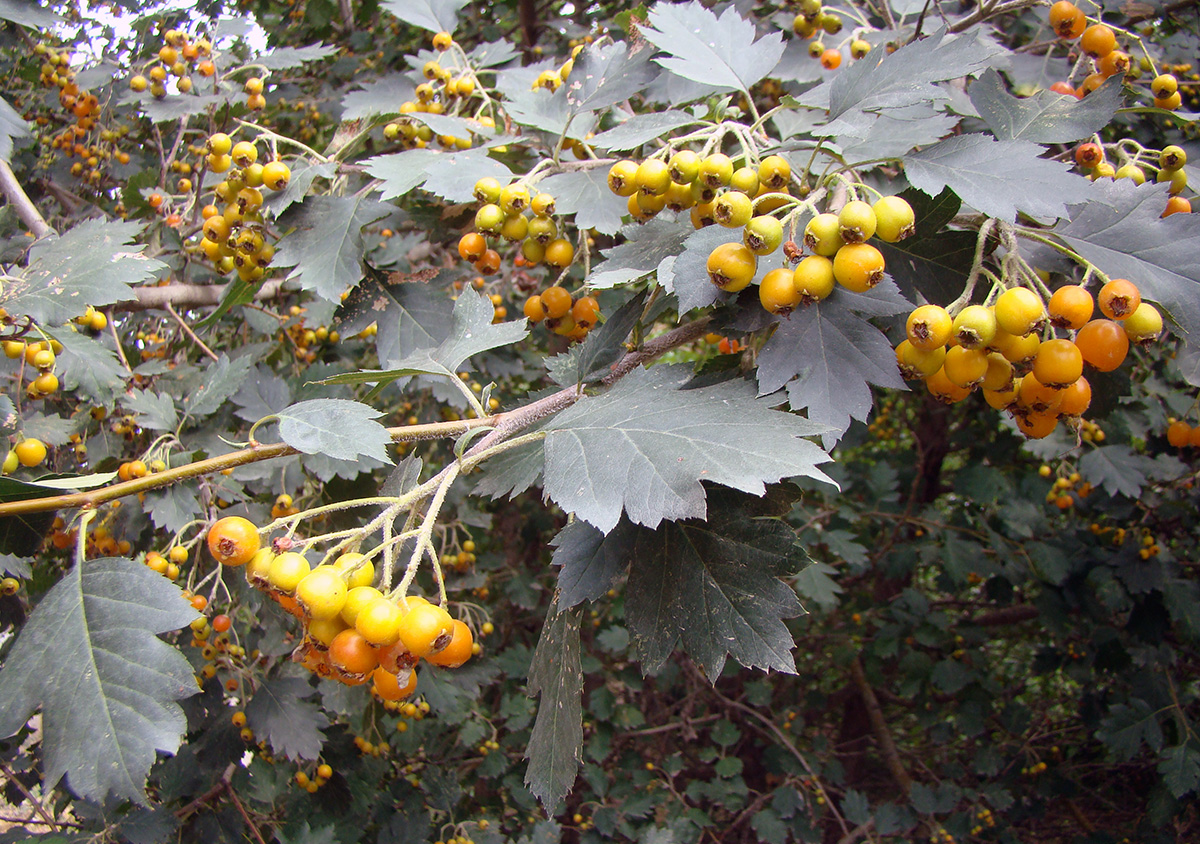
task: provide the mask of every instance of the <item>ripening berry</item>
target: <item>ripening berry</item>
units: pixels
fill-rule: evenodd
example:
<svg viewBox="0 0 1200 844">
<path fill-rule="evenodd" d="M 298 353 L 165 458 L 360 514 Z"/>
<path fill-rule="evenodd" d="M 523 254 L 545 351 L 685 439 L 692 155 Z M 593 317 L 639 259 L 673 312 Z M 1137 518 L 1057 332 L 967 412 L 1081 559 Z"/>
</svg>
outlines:
<svg viewBox="0 0 1200 844">
<path fill-rule="evenodd" d="M 804 236 L 804 244 L 806 248 L 818 255 L 832 258 L 845 243 L 839 232 L 839 224 L 838 215 L 830 213 L 823 213 L 815 216 L 806 224 Z"/>
<path fill-rule="evenodd" d="M 709 276 L 714 285 L 727 292 L 737 292 L 748 286 L 753 279 L 757 268 L 757 259 L 754 253 L 743 244 L 734 242 L 719 245 L 709 255 L 706 265 Z"/>
<path fill-rule="evenodd" d="M 801 298 L 801 303 L 806 305 L 827 298 L 833 291 L 836 281 L 833 269 L 833 263 L 829 258 L 818 255 L 804 257 L 796 267 L 793 274 L 793 283 Z"/>
<path fill-rule="evenodd" d="M 1132 314 L 1141 302 L 1140 292 L 1136 285 L 1127 279 L 1112 279 L 1102 287 L 1097 297 L 1098 304 L 1102 313 L 1111 320 L 1123 320 Z"/>
<path fill-rule="evenodd" d="M 1050 387 L 1062 388 L 1071 384 L 1082 375 L 1083 357 L 1078 347 L 1071 340 L 1061 339 L 1051 339 L 1041 343 L 1035 358 L 1032 371 L 1038 381 Z"/>
<path fill-rule="evenodd" d="M 760 187 L 758 173 L 756 169 L 748 166 L 744 166 L 736 169 L 731 177 L 729 185 L 731 189 L 745 193 L 749 195 L 756 195 Z"/>
<path fill-rule="evenodd" d="M 787 315 L 801 303 L 801 294 L 796 290 L 794 282 L 794 271 L 789 268 L 777 268 L 768 272 L 764 277 L 759 286 L 759 296 L 762 307 L 772 314 Z"/>
<path fill-rule="evenodd" d="M 1168 427 L 1166 435 L 1170 445 L 1177 448 L 1186 447 L 1189 443 L 1189 439 L 1191 431 L 1191 427 L 1186 421 L 1178 420 L 1171 423 Z"/>
<path fill-rule="evenodd" d="M 208 547 L 214 558 L 223 565 L 234 567 L 244 565 L 252 559 L 260 549 L 260 540 L 257 527 L 247 519 L 235 516 L 220 519 L 210 528 L 207 538 Z"/>
<path fill-rule="evenodd" d="M 869 239 L 875 234 L 877 226 L 876 216 L 872 206 L 865 202 L 858 200 L 852 200 L 845 205 L 838 215 L 839 234 L 845 243 L 860 243 Z"/>
<path fill-rule="evenodd" d="M 1079 37 L 1084 31 L 1086 27 L 1086 15 L 1069 0 L 1059 0 L 1051 6 L 1049 14 L 1049 23 L 1059 38 L 1066 40 L 1072 40 Z"/>
<path fill-rule="evenodd" d="M 906 322 L 906 334 L 909 341 L 917 350 L 928 351 L 946 344 L 952 336 L 953 321 L 946 309 L 936 305 L 924 305 L 913 310 Z"/>
<path fill-rule="evenodd" d="M 860 293 L 865 292 L 880 282 L 884 276 L 885 263 L 883 255 L 875 247 L 865 243 L 850 243 L 843 246 L 835 253 L 833 260 L 835 277 L 837 281 L 851 291 Z"/>
<path fill-rule="evenodd" d="M 1055 327 L 1073 330 L 1078 330 L 1091 319 L 1094 309 L 1094 301 L 1089 291 L 1080 285 L 1066 285 L 1055 290 L 1050 299 L 1047 309 L 1051 322 Z"/>
<path fill-rule="evenodd" d="M 1080 46 L 1084 53 L 1091 58 L 1098 59 L 1111 53 L 1116 48 L 1116 37 L 1114 31 L 1104 24 L 1095 24 L 1085 29 L 1080 38 Z"/>
<path fill-rule="evenodd" d="M 1129 346 L 1129 337 L 1120 323 L 1106 319 L 1096 319 L 1089 322 L 1078 331 L 1074 342 L 1079 348 L 1085 362 L 1102 372 L 1112 371 L 1119 367 L 1127 355 Z"/>
<path fill-rule="evenodd" d="M 714 153 L 702 159 L 700 166 L 699 181 L 704 185 L 710 188 L 715 189 L 728 185 L 732 178 L 734 170 L 732 160 L 726 155 L 722 153 Z"/>
<path fill-rule="evenodd" d="M 1150 303 L 1142 301 L 1134 311 L 1121 324 L 1129 338 L 1131 342 L 1141 345 L 1146 345 L 1156 340 L 1163 330 L 1163 321 L 1161 313 Z"/>
<path fill-rule="evenodd" d="M 960 346 L 956 346 L 947 350 L 943 371 L 950 382 L 960 387 L 969 388 L 981 383 L 987 373 L 988 366 L 987 353 L 981 349 L 967 349 Z"/>
<path fill-rule="evenodd" d="M 1013 287 L 1003 292 L 996 300 L 994 311 L 998 327 L 1009 334 L 1018 335 L 1028 334 L 1040 325 L 1045 317 L 1045 310 L 1041 299 L 1034 291 L 1023 287 Z"/>
</svg>

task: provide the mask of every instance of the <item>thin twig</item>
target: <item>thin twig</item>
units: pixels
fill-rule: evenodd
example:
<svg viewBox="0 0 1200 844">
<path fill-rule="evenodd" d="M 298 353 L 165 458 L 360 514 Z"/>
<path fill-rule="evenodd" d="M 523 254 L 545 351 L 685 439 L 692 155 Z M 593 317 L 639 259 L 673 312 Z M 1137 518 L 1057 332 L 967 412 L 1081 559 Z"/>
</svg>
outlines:
<svg viewBox="0 0 1200 844">
<path fill-rule="evenodd" d="M 866 708 L 869 720 L 882 754 L 890 772 L 906 796 L 910 792 L 914 782 L 901 761 L 878 700 L 867 679 L 860 659 L 856 656 L 850 665 L 853 679 Z"/>
<path fill-rule="evenodd" d="M 0 773 L 21 792 L 24 798 L 29 801 L 37 815 L 42 819 L 44 823 L 54 829 L 58 829 L 58 824 L 54 819 L 23 783 L 17 779 L 6 765 L 0 762 Z"/>
<path fill-rule="evenodd" d="M 232 787 L 228 787 L 226 791 L 252 833 L 258 844 L 266 844 L 258 828 L 249 815 Z"/>
<path fill-rule="evenodd" d="M 178 313 L 171 304 L 167 301 L 165 308 L 175 320 L 188 337 L 195 343 L 196 343 L 205 354 L 214 361 L 218 361 L 219 357 L 200 339 L 182 317 Z"/>
<path fill-rule="evenodd" d="M 54 230 L 50 227 L 18 181 L 7 161 L 0 159 L 0 190 L 16 211 L 21 220 L 34 234 L 38 239 L 54 234 Z"/>
</svg>

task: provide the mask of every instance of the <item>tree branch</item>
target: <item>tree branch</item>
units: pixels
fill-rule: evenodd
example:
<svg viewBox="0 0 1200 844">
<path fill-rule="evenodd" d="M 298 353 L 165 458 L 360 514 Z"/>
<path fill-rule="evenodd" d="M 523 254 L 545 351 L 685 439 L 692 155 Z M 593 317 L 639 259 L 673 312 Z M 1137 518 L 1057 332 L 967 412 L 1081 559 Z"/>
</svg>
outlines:
<svg viewBox="0 0 1200 844">
<path fill-rule="evenodd" d="M 860 659 L 856 656 L 850 666 L 853 679 L 866 708 L 870 722 L 881 752 L 889 770 L 904 794 L 908 794 L 913 785 L 912 779 L 904 767 L 897 750 L 876 695 L 868 682 Z"/>
<path fill-rule="evenodd" d="M 218 306 L 226 289 L 226 285 L 203 285 L 179 283 L 158 287 L 152 286 L 135 288 L 134 292 L 137 298 L 114 304 L 111 309 L 116 312 L 130 312 L 155 309 L 164 309 L 169 305 L 182 309 L 193 307 Z M 284 279 L 274 279 L 263 283 L 255 293 L 254 300 L 259 301 L 275 298 L 283 292 Z"/>
<path fill-rule="evenodd" d="M 54 230 L 50 227 L 18 181 L 7 161 L 0 159 L 0 191 L 13 206 L 21 220 L 34 234 L 38 239 L 54 234 Z"/>
</svg>

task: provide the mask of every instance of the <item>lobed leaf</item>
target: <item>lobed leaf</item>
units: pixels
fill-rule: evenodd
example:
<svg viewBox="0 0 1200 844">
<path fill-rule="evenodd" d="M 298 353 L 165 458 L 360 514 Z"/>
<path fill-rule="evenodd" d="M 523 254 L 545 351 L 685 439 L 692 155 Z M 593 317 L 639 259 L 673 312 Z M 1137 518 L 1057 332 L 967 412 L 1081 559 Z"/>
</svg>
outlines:
<svg viewBox="0 0 1200 844">
<path fill-rule="evenodd" d="M 457 18 L 460 11 L 467 4 L 468 0 L 382 0 L 381 7 L 401 20 L 420 28 L 436 33 L 443 31 L 453 33 L 457 27 Z"/>
<path fill-rule="evenodd" d="M 58 369 L 61 373 L 62 387 L 65 391 L 76 391 L 97 406 L 111 407 L 124 390 L 124 382 L 129 373 L 122 366 L 115 353 L 99 340 L 77 331 L 65 324 L 61 329 L 53 329 L 47 332 L 50 336 L 59 341 L 63 348 L 57 356 Z"/>
<path fill-rule="evenodd" d="M 396 210 L 392 205 L 366 199 L 362 196 L 310 196 L 286 212 L 279 220 L 280 228 L 292 230 L 280 241 L 274 260 L 276 266 L 294 268 L 287 278 L 299 282 L 304 289 L 310 289 L 329 301 L 338 302 L 345 291 L 357 285 L 363 276 L 361 263 L 365 248 L 361 232 L 364 226 Z"/>
<path fill-rule="evenodd" d="M 658 73 L 649 63 L 651 51 L 644 49 L 631 50 L 624 41 L 608 43 L 599 42 L 587 45 L 576 58 L 572 72 L 564 85 L 567 100 L 576 112 L 601 110 L 625 101 L 645 88 Z"/>
<path fill-rule="evenodd" d="M 0 160 L 11 161 L 13 150 L 13 140 L 30 136 L 29 128 L 22 116 L 14 109 L 5 98 L 0 97 Z M 0 5 L 0 17 L 3 17 L 3 7 Z"/>
<path fill-rule="evenodd" d="M 619 125 L 595 135 L 589 142 L 593 146 L 600 149 L 619 151 L 631 150 L 660 137 L 669 132 L 699 122 L 687 112 L 674 110 L 633 115 Z"/>
<path fill-rule="evenodd" d="M 575 225 L 581 229 L 593 228 L 602 234 L 614 234 L 621 228 L 623 216 L 627 213 L 626 202 L 612 193 L 607 185 L 607 168 L 592 167 L 584 169 L 552 175 L 543 180 L 540 187 L 556 197 L 556 207 L 559 214 L 575 214 Z"/>
<path fill-rule="evenodd" d="M 309 700 L 317 691 L 304 679 L 295 677 L 283 677 L 268 680 L 259 686 L 245 708 L 247 723 L 257 736 L 267 741 L 275 753 L 294 760 L 313 760 L 319 757 L 324 736 L 321 731 L 329 723 L 317 704 Z"/>
<path fill-rule="evenodd" d="M 639 528 L 623 518 L 614 529 L 606 534 L 582 520 L 573 521 L 563 528 L 550 543 L 554 550 L 551 563 L 560 567 L 557 583 L 559 605 L 565 610 L 585 601 L 595 601 L 606 593 L 626 570 L 632 557 Z"/>
<path fill-rule="evenodd" d="M 649 24 L 637 27 L 641 36 L 667 55 L 654 60 L 676 75 L 720 89 L 749 91 L 751 87 L 771 72 L 783 54 L 784 44 L 781 33 L 775 32 L 756 39 L 757 32 L 754 23 L 741 16 L 732 5 L 719 16 L 695 1 L 682 4 L 657 3 L 648 13 Z"/>
<path fill-rule="evenodd" d="M 391 441 L 386 428 L 375 420 L 381 413 L 368 405 L 343 399 L 315 399 L 294 404 L 278 413 L 280 437 L 284 442 L 302 452 L 310 454 L 321 454 L 334 459 L 354 460 L 360 456 L 370 457 L 390 464 L 385 448 Z"/>
<path fill-rule="evenodd" d="M 872 408 L 870 384 L 895 389 L 906 389 L 897 367 L 893 349 L 883 332 L 854 312 L 854 300 L 840 289 L 827 299 L 794 312 L 781 322 L 759 354 L 757 374 L 759 395 L 769 395 L 786 386 L 789 404 L 793 410 L 806 410 L 809 420 L 828 429 L 823 441 L 828 448 L 848 429 L 852 417 L 864 421 Z"/>
<path fill-rule="evenodd" d="M 1082 100 L 1045 90 L 1024 99 L 1008 94 L 999 73 L 990 68 L 968 90 L 969 98 L 995 136 L 1001 140 L 1014 139 L 1046 144 L 1071 143 L 1091 135 L 1108 125 L 1121 103 L 1121 80 L 1107 82 Z"/>
<path fill-rule="evenodd" d="M 88 305 L 99 307 L 135 298 L 130 285 L 147 280 L 165 268 L 165 263 L 142 256 L 143 245 L 133 245 L 133 240 L 142 231 L 138 223 L 92 219 L 76 225 L 63 234 L 39 241 L 31 248 L 28 266 L 22 274 L 9 277 L 0 293 L 0 304 L 10 312 L 27 314 L 40 323 L 58 325 L 82 314 Z"/>
<path fill-rule="evenodd" d="M 341 100 L 343 120 L 354 120 L 382 115 L 398 114 L 401 103 L 415 98 L 415 86 L 404 73 L 393 73 L 371 81 L 358 83 L 358 89 L 345 94 Z"/>
<path fill-rule="evenodd" d="M 623 511 L 631 521 L 653 528 L 664 520 L 704 517 L 706 510 L 703 480 L 763 496 L 766 483 L 801 475 L 833 483 L 816 467 L 830 458 L 806 437 L 825 431 L 821 425 L 768 408 L 754 400 L 749 384 L 731 381 L 688 389 L 690 370 L 686 365 L 635 369 L 604 394 L 585 397 L 549 421 L 545 443 L 545 492 L 557 504 L 607 533 L 616 526 Z"/>
<path fill-rule="evenodd" d="M 0 673 L 0 735 L 9 736 L 21 729 L 37 707 L 42 707 L 45 782 L 48 788 L 66 776 L 73 792 L 98 803 L 110 796 L 146 804 L 145 781 L 158 753 L 173 753 L 181 742 L 187 723 L 176 701 L 196 692 L 193 669 L 179 652 L 157 638 L 158 634 L 179 629 L 198 617 L 174 584 L 139 564 L 121 558 L 101 558 L 71 569 L 41 600 L 18 637 Z"/>
</svg>

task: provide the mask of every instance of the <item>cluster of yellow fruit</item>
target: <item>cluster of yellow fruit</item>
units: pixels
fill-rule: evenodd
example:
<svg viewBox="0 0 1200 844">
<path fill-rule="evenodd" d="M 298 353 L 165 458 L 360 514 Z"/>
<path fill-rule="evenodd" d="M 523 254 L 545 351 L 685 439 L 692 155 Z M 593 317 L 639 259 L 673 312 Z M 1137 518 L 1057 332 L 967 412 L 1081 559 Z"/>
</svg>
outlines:
<svg viewBox="0 0 1200 844">
<path fill-rule="evenodd" d="M 546 70 L 541 72 L 531 85 L 531 90 L 544 89 L 552 92 L 557 90 L 569 77 L 573 69 L 575 60 L 584 47 L 584 44 L 577 44 L 572 47 L 571 56 L 558 68 L 554 70 Z"/>
<path fill-rule="evenodd" d="M 828 48 L 820 39 L 819 33 L 835 35 L 843 29 L 843 23 L 838 10 L 824 10 L 821 0 L 801 0 L 799 12 L 793 20 L 793 32 L 802 39 L 818 36 L 808 47 L 809 56 L 820 60 L 823 67 L 828 70 L 836 69 L 842 63 L 842 55 L 840 49 L 832 47 Z M 849 44 L 849 51 L 853 59 L 864 58 L 871 50 L 871 44 L 860 37 L 854 37 Z"/>
<path fill-rule="evenodd" d="M 1191 213 L 1191 202 L 1180 195 L 1188 186 L 1188 178 L 1184 166 L 1187 162 L 1186 151 L 1176 145 L 1169 145 L 1158 153 L 1157 166 L 1136 155 L 1129 157 L 1125 155 L 1120 141 L 1115 145 L 1118 155 L 1122 156 L 1122 161 L 1117 168 L 1107 161 L 1104 147 L 1094 142 L 1087 142 L 1077 146 L 1074 155 L 1077 164 L 1094 180 L 1107 177 L 1115 179 L 1128 178 L 1140 185 L 1146 181 L 1146 167 L 1157 168 L 1156 182 L 1168 184 L 1169 199 L 1161 216 L 1166 217 L 1176 213 Z"/>
<path fill-rule="evenodd" d="M 478 94 L 478 81 L 462 50 L 457 48 L 450 33 L 442 31 L 433 37 L 433 46 L 440 54 L 437 60 L 430 60 L 423 65 L 422 72 L 426 80 L 415 88 L 415 100 L 404 101 L 398 108 L 401 118 L 386 125 L 383 131 L 386 139 L 399 142 L 406 148 L 425 148 L 436 136 L 427 125 L 404 116 L 412 114 L 443 114 L 449 110 L 456 113 Z M 470 149 L 473 143 L 470 136 L 436 135 L 437 142 L 446 149 Z M 495 128 L 494 120 L 485 114 L 474 118 L 486 128 Z"/>
<path fill-rule="evenodd" d="M 1074 506 L 1076 498 L 1081 499 L 1087 498 L 1094 489 L 1089 482 L 1082 481 L 1082 476 L 1078 472 L 1072 471 L 1068 474 L 1064 473 L 1055 478 L 1050 490 L 1046 494 L 1046 503 L 1051 504 L 1062 510 L 1068 510 Z M 1050 466 L 1043 464 L 1039 469 L 1039 476 L 1049 478 L 1052 473 Z"/>
<path fill-rule="evenodd" d="M 930 393 L 947 404 L 962 401 L 978 386 L 991 408 L 1012 413 L 1019 429 L 1029 438 L 1047 437 L 1062 419 L 1077 424 L 1091 402 L 1091 388 L 1083 373 L 1084 363 L 1101 372 L 1112 372 L 1124 362 L 1131 343 L 1148 344 L 1156 340 L 1163 328 L 1162 316 L 1149 302 L 1143 302 L 1136 284 L 1124 279 L 1113 279 L 1102 286 L 1095 300 L 1084 285 L 1068 284 L 1057 289 L 1046 304 L 1036 291 L 1020 286 L 1005 289 L 991 305 L 969 305 L 952 314 L 939 305 L 922 305 L 910 313 L 906 325 L 906 339 L 897 346 L 896 355 L 902 373 L 908 379 L 923 379 Z M 1103 317 L 1092 319 L 1097 303 Z M 1068 336 L 1055 337 L 1054 328 Z"/>
<path fill-rule="evenodd" d="M 555 218 L 555 197 L 543 192 L 532 194 L 528 186 L 518 180 L 503 187 L 496 178 L 486 177 L 476 182 L 473 191 L 479 205 L 474 218 L 474 231 L 463 234 L 458 243 L 459 256 L 472 264 L 484 276 L 498 272 L 501 261 L 499 253 L 489 245 L 488 237 L 519 245 L 519 256 L 523 266 L 535 266 L 542 263 L 560 270 L 566 269 L 574 261 L 575 249 L 571 242 L 560 236 L 560 227 Z"/>
<path fill-rule="evenodd" d="M 600 307 L 598 301 L 590 295 L 573 298 L 565 288 L 554 285 L 528 298 L 523 305 L 523 313 L 532 322 L 536 324 L 544 321 L 547 328 L 554 333 L 576 341 L 584 339 L 590 330 L 600 322 Z"/>
<path fill-rule="evenodd" d="M 326 784 L 333 775 L 333 768 L 325 762 L 317 765 L 311 777 L 305 770 L 298 770 L 294 776 L 294 780 L 297 785 L 311 794 L 316 792 L 321 787 Z"/>
<path fill-rule="evenodd" d="M 26 387 L 26 396 L 32 400 L 42 399 L 57 393 L 60 381 L 54 373 L 57 352 L 62 350 L 62 346 L 56 341 L 40 341 L 28 342 L 21 340 L 6 340 L 1 344 L 7 358 L 15 360 L 20 359 L 31 368 L 31 375 Z"/>
<path fill-rule="evenodd" d="M 130 89 L 138 93 L 148 90 L 155 99 L 164 99 L 168 93 L 166 85 L 169 76 L 176 78 L 176 88 L 181 93 L 186 94 L 192 91 L 194 83 L 189 74 L 193 66 L 202 77 L 212 77 L 215 73 L 215 66 L 211 60 L 212 44 L 206 39 L 190 40 L 185 32 L 171 28 L 164 33 L 163 43 L 145 74 L 139 73 L 129 78 Z"/>
<path fill-rule="evenodd" d="M 885 259 L 880 250 L 866 241 L 873 237 L 892 244 L 914 233 L 914 211 L 905 200 L 897 196 L 886 196 L 872 205 L 860 200 L 851 200 L 836 214 L 828 212 L 815 215 L 805 226 L 803 244 L 812 254 L 802 258 L 799 246 L 789 243 L 784 250 L 788 265 L 768 271 L 760 282 L 759 297 L 763 308 L 774 314 L 787 315 L 797 307 L 809 305 L 830 296 L 836 283 L 855 293 L 867 292 L 885 277 Z M 707 270 L 714 285 L 727 292 L 737 292 L 748 286 L 758 271 L 758 257 L 769 255 L 777 249 L 782 238 L 782 223 L 769 214 L 752 217 L 745 227 L 742 243 L 728 243 L 714 248 L 707 261 Z M 719 205 L 728 193 L 717 199 Z"/>
<path fill-rule="evenodd" d="M 209 137 L 206 147 L 208 168 L 214 172 L 227 175 L 215 188 L 215 198 L 226 203 L 223 210 L 213 203 L 204 206 L 201 213 L 203 220 L 203 235 L 197 247 L 216 267 L 222 275 L 234 270 L 243 282 L 256 282 L 262 280 L 274 254 L 274 246 L 266 241 L 266 230 L 261 210 L 264 199 L 261 188 L 276 191 L 285 190 L 292 176 L 287 164 L 276 159 L 259 165 L 257 145 L 251 141 L 235 141 L 226 133 L 217 133 Z"/>
<path fill-rule="evenodd" d="M 291 551 L 276 552 L 260 546 L 258 527 L 242 517 L 226 517 L 217 521 L 208 532 L 207 544 L 215 559 L 227 566 L 244 566 L 247 581 L 267 594 L 304 623 L 304 638 L 293 654 L 293 659 L 319 676 L 351 685 L 372 684 L 372 693 L 385 701 L 398 701 L 410 696 L 417 686 L 416 666 L 420 659 L 441 667 L 458 668 L 478 651 L 470 627 L 463 622 L 452 618 L 444 608 L 417 596 L 388 597 L 372 584 L 375 576 L 373 563 L 360 553 L 344 553 L 331 563 L 313 568 L 301 554 Z"/>
</svg>

